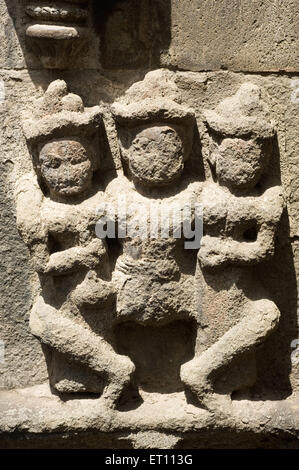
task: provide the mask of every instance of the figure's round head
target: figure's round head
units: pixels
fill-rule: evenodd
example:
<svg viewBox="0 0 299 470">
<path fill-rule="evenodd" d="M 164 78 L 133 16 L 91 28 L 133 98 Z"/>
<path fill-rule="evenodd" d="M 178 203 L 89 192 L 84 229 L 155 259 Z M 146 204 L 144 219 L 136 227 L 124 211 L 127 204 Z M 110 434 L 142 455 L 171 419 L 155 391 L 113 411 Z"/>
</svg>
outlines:
<svg viewBox="0 0 299 470">
<path fill-rule="evenodd" d="M 129 168 L 133 178 L 137 182 L 149 186 L 161 186 L 166 185 L 174 180 L 182 173 L 184 166 L 184 144 L 178 132 L 173 125 L 157 125 L 148 126 L 140 129 L 133 140 L 128 157 Z"/>
<path fill-rule="evenodd" d="M 47 143 L 40 149 L 39 156 L 40 168 L 41 174 L 46 184 L 52 193 L 61 196 L 73 196 L 81 193 L 90 185 L 93 173 L 93 167 L 90 153 L 86 146 L 78 139 L 73 137 L 71 138 L 59 139 L 53 140 Z"/>
<path fill-rule="evenodd" d="M 254 140 L 247 140 L 235 138 L 225 138 L 221 144 L 213 155 L 211 159 L 215 166 L 216 173 L 219 183 L 230 187 L 241 188 L 252 188 L 257 184 L 261 176 L 266 163 L 265 160 L 265 156 L 260 144 Z"/>
</svg>

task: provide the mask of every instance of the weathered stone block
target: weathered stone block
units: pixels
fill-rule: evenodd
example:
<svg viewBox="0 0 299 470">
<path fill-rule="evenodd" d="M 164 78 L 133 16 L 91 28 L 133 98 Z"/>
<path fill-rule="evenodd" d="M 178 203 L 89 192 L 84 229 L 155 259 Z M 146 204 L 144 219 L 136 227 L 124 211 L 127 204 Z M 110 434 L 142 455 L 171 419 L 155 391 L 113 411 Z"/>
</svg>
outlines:
<svg viewBox="0 0 299 470">
<path fill-rule="evenodd" d="M 294 72 L 298 70 L 298 2 L 294 0 L 203 0 L 173 0 L 171 4 L 171 42 L 169 50 L 166 54 L 162 64 L 174 66 L 180 69 L 197 71 L 227 69 L 237 71 L 259 71 L 263 72 L 282 71 Z"/>
</svg>

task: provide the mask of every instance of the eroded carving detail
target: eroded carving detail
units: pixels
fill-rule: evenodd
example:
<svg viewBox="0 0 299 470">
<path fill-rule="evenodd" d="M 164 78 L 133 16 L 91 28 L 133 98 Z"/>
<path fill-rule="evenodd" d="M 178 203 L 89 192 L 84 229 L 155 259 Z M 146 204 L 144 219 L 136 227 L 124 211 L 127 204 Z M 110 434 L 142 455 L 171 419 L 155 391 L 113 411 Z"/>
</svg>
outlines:
<svg viewBox="0 0 299 470">
<path fill-rule="evenodd" d="M 189 156 L 192 136 L 194 113 L 190 110 L 170 100 L 152 99 L 146 99 L 139 102 L 127 105 L 115 103 L 113 111 L 118 123 L 122 156 L 125 167 L 134 181 L 142 185 L 151 186 L 163 186 L 171 184 L 180 177 L 184 169 L 184 165 Z"/>
</svg>

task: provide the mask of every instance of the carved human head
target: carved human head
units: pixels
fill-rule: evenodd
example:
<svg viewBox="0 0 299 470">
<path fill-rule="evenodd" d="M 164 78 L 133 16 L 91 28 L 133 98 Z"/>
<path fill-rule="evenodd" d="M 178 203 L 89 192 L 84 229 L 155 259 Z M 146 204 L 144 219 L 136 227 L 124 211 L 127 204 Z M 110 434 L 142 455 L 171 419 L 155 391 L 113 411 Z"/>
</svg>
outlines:
<svg viewBox="0 0 299 470">
<path fill-rule="evenodd" d="M 50 84 L 43 97 L 37 100 L 34 115 L 26 117 L 23 122 L 23 129 L 32 154 L 34 166 L 39 178 L 49 190 L 50 196 L 61 197 L 72 197 L 84 192 L 90 186 L 93 174 L 100 166 L 101 150 L 99 143 L 100 132 L 102 128 L 102 116 L 98 106 L 91 108 L 84 108 L 82 100 L 78 95 L 68 93 L 66 83 L 61 80 L 56 80 Z"/>
<path fill-rule="evenodd" d="M 41 147 L 39 155 L 40 167 L 41 176 L 53 195 L 70 196 L 78 194 L 87 189 L 91 182 L 93 171 L 92 160 L 90 152 L 84 144 L 76 137 L 55 139 L 48 142 Z"/>
<path fill-rule="evenodd" d="M 240 138 L 225 138 L 211 156 L 210 160 L 214 166 L 218 182 L 223 185 L 235 188 L 252 188 L 257 184 L 262 174 L 268 159 L 263 150 L 261 142 L 252 139 L 248 140 Z"/>
</svg>

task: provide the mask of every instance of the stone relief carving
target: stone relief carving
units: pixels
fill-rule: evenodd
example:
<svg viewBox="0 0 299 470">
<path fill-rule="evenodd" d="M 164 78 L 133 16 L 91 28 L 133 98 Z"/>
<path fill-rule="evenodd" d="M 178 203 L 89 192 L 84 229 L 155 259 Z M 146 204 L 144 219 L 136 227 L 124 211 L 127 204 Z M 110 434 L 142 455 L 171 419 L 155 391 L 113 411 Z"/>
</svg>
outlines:
<svg viewBox="0 0 299 470">
<path fill-rule="evenodd" d="M 122 324 L 134 328 L 161 328 L 176 322 L 190 326 L 188 341 L 181 347 L 187 351 L 194 342 L 192 357 L 183 351 L 171 387 L 172 392 L 192 391 L 197 405 L 222 412 L 230 406 L 232 393 L 245 390 L 256 382 L 255 348 L 263 342 L 278 325 L 280 313 L 255 276 L 255 266 L 273 256 L 275 233 L 283 208 L 280 184 L 269 173 L 275 130 L 257 86 L 245 82 L 234 96 L 225 99 L 215 109 L 203 112 L 210 140 L 209 159 L 211 174 L 205 181 L 194 170 L 191 160 L 202 157 L 194 151 L 193 140 L 196 123 L 194 111 L 181 103 L 177 88 L 166 71 L 156 71 L 131 87 L 125 96 L 112 105 L 112 114 L 116 123 L 123 168 L 115 177 L 108 181 L 101 169 L 103 124 L 100 107 L 84 108 L 81 98 L 68 92 L 65 82 L 58 80 L 51 83 L 43 98 L 38 100 L 33 115 L 24 116 L 24 131 L 33 160 L 34 172 L 19 179 L 17 190 L 18 227 L 30 250 L 41 285 L 41 293 L 31 310 L 30 329 L 49 350 L 50 382 L 59 393 L 82 392 L 102 393 L 109 406 L 115 407 L 130 383 L 141 392 L 145 386 L 140 363 L 136 370 L 136 352 L 127 350 L 116 331 Z M 123 222 L 117 210 L 121 193 L 125 197 L 127 222 L 136 228 L 136 235 L 115 230 L 117 249 L 112 253 L 109 235 L 104 240 L 96 236 L 98 208 L 110 208 L 106 214 L 119 230 Z M 190 202 L 202 204 L 204 232 L 200 249 L 186 250 L 183 229 L 184 209 Z M 161 232 L 151 237 L 151 206 L 153 202 L 160 215 L 173 204 L 179 207 L 180 217 L 171 219 L 169 236 Z M 139 228 L 148 228 L 146 237 L 140 236 Z M 190 223 L 194 224 L 195 214 L 192 206 Z M 160 228 L 169 223 L 161 217 Z"/>
<path fill-rule="evenodd" d="M 26 0 L 25 7 L 26 18 L 28 23 L 26 27 L 26 36 L 30 45 L 46 68 L 62 68 L 73 62 L 88 44 L 88 30 L 87 26 L 88 18 L 88 0 L 77 0 L 65 2 L 58 1 L 53 4 L 40 2 L 37 3 Z"/>
<path fill-rule="evenodd" d="M 205 182 L 201 196 L 204 211 L 204 234 L 198 256 L 198 275 L 202 300 L 204 335 L 201 348 L 194 359 L 182 366 L 182 377 L 202 405 L 210 409 L 217 408 L 222 410 L 229 406 L 232 393 L 254 384 L 256 379 L 255 360 L 254 356 L 255 348 L 263 342 L 278 325 L 280 314 L 278 308 L 271 300 L 256 277 L 255 266 L 273 256 L 276 229 L 283 209 L 282 189 L 267 173 L 272 154 L 275 131 L 264 104 L 261 100 L 259 87 L 245 82 L 234 96 L 224 99 L 214 111 L 205 111 L 205 119 L 211 138 L 211 147 L 209 160 L 213 180 Z"/>
<path fill-rule="evenodd" d="M 0 46 L 1 191 L 0 402 L 0 448 L 80 448 L 127 449 L 260 448 L 298 448 L 298 359 L 298 245 L 298 149 L 296 131 L 298 84 L 294 54 L 296 39 L 293 1 L 276 2 L 197 2 L 162 0 L 54 0 L 4 0 L 1 4 Z M 11 190 L 16 184 L 16 208 Z"/>
</svg>

